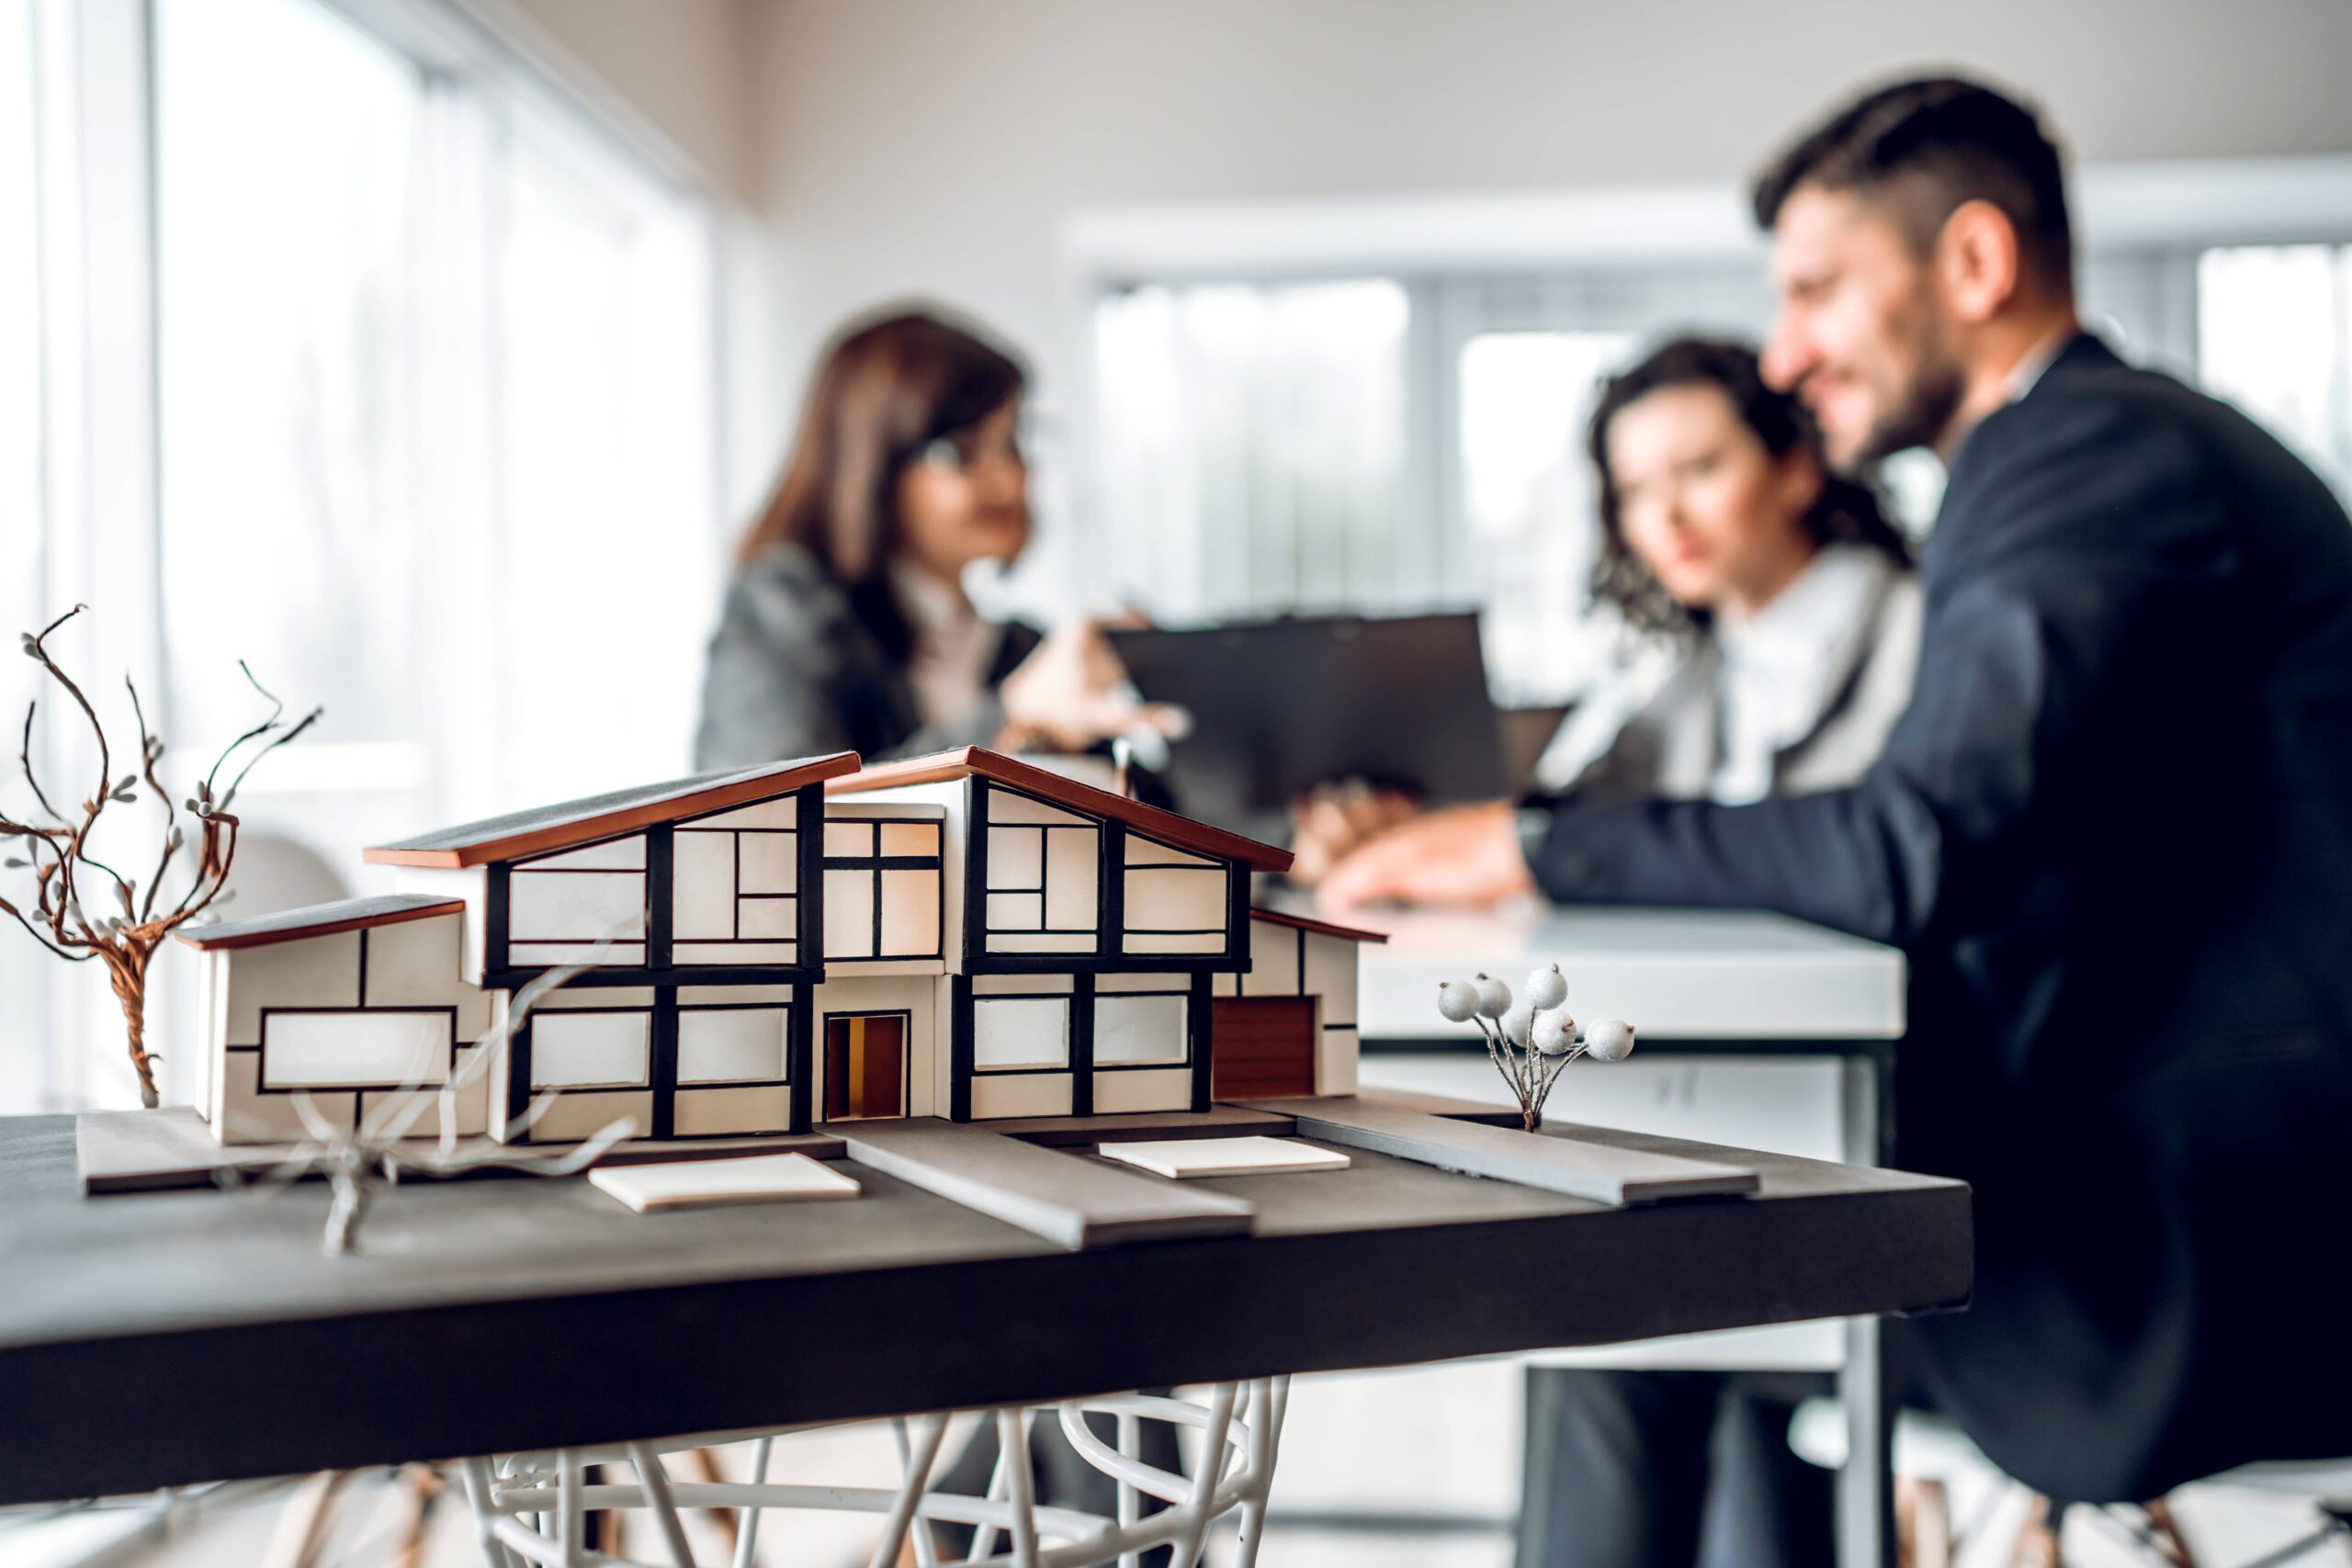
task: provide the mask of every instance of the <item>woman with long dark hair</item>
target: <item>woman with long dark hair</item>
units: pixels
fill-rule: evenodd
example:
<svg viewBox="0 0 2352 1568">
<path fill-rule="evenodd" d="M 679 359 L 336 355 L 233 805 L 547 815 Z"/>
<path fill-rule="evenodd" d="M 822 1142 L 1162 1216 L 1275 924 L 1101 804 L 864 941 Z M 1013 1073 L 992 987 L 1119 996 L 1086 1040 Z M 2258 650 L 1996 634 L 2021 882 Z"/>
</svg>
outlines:
<svg viewBox="0 0 2352 1568">
<path fill-rule="evenodd" d="M 1868 485 L 1831 471 L 1803 405 L 1764 384 L 1752 349 L 1727 341 L 1679 336 L 1603 384 L 1586 437 L 1597 483 L 1601 546 L 1589 590 L 1594 606 L 1623 627 L 1621 657 L 1590 682 L 1536 765 L 1538 791 L 1574 798 L 1708 798 L 1729 803 L 1846 784 L 1865 771 L 1907 702 L 1916 666 L 1923 604 L 1907 547 Z M 1389 897 L 1444 902 L 1449 864 L 1477 870 L 1482 897 L 1496 884 L 1487 861 L 1515 856 L 1508 802 L 1420 816 L 1412 801 L 1358 789 L 1335 791 L 1301 805 L 1294 879 L 1321 882 L 1325 900 L 1336 908 Z M 1473 867 L 1465 845 L 1491 851 Z M 1522 865 L 1510 885 L 1532 893 Z"/>
<path fill-rule="evenodd" d="M 977 613 L 962 586 L 965 570 L 978 561 L 1012 562 L 1030 540 L 1027 470 L 1018 434 L 1026 374 L 1011 354 L 928 310 L 898 310 L 853 324 L 826 349 L 809 389 L 796 440 L 773 498 L 744 536 L 709 661 L 695 752 L 706 770 L 852 749 L 873 760 L 975 743 L 1009 750 L 1034 741 L 1077 751 L 1146 717 L 1123 697 L 1120 670 L 1092 624 L 1076 621 L 1046 637 L 1021 622 L 989 623 Z"/>
</svg>

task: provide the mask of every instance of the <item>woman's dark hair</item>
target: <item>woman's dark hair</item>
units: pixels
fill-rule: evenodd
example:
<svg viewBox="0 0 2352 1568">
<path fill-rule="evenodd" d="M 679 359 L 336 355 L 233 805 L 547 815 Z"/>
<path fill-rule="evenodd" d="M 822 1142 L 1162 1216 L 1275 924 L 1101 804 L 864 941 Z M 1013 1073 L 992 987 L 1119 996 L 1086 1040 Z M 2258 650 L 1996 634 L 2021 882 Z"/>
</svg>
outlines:
<svg viewBox="0 0 2352 1568">
<path fill-rule="evenodd" d="M 772 498 L 740 542 L 738 564 L 748 564 L 777 545 L 795 544 L 813 556 L 847 590 L 854 610 L 894 657 L 906 654 L 912 637 L 885 569 L 901 541 L 895 501 L 897 479 L 931 443 L 978 425 L 1022 392 L 1027 377 L 1011 354 L 927 310 L 902 309 L 850 324 L 825 349 L 808 394 L 794 446 Z"/>
<path fill-rule="evenodd" d="M 1736 343 L 1687 336 L 1666 342 L 1627 370 L 1604 381 L 1589 428 L 1588 447 L 1597 479 L 1602 545 L 1589 584 L 1593 598 L 1616 609 L 1630 625 L 1644 630 L 1674 630 L 1704 623 L 1706 614 L 1678 603 L 1624 539 L 1619 499 L 1608 456 L 1608 432 L 1616 414 L 1656 391 L 1695 385 L 1717 388 L 1767 450 L 1776 459 L 1802 447 L 1824 475 L 1820 495 L 1803 520 L 1817 545 L 1848 541 L 1878 549 L 1904 569 L 1912 563 L 1909 545 L 1886 516 L 1873 486 L 1834 472 L 1824 457 L 1818 432 L 1802 403 L 1765 384 L 1756 351 Z"/>
</svg>

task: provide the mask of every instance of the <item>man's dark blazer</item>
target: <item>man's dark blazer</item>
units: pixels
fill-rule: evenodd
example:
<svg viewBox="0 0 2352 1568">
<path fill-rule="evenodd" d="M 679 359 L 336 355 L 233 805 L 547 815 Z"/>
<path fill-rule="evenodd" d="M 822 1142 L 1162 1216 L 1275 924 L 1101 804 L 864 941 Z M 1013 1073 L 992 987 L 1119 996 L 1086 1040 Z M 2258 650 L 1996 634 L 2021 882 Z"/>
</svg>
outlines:
<svg viewBox="0 0 2352 1568">
<path fill-rule="evenodd" d="M 2244 1461 L 2352 1454 L 2352 1300 L 2343 1289 L 2345 1238 L 2352 1220 L 2352 522 L 2321 480 L 2270 436 L 2231 409 L 2078 336 L 2024 398 L 1989 415 L 1962 440 L 1923 565 L 1928 613 L 1916 695 L 1877 765 L 1853 788 L 1743 806 L 1644 802 L 1560 811 L 1531 858 L 1545 889 L 1562 900 L 1767 907 L 1905 948 L 1912 962 L 1913 1028 L 1897 1068 L 1898 1149 L 1903 1162 L 1975 1184 L 1979 1271 L 1972 1311 L 1919 1324 L 1928 1382 L 1996 1463 L 2065 1500 L 2138 1499 Z"/>
</svg>

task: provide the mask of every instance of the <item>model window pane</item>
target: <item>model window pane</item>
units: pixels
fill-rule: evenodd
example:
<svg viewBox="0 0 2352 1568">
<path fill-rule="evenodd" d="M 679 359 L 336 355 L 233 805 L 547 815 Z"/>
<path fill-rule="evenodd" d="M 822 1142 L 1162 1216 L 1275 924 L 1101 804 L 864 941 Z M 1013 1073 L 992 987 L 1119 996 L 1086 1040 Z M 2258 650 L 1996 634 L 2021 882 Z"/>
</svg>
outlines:
<svg viewBox="0 0 2352 1568">
<path fill-rule="evenodd" d="M 603 943 L 573 942 L 513 942 L 508 949 L 509 964 L 517 966 L 594 964 L 605 967 L 632 967 L 644 964 L 645 951 L 642 942 Z"/>
<path fill-rule="evenodd" d="M 1139 868 L 1127 871 L 1124 908 L 1127 931 L 1223 931 L 1227 922 L 1227 881 L 1223 871 L 1167 868 Z"/>
<path fill-rule="evenodd" d="M 603 1087 L 644 1087 L 649 1081 L 650 1015 L 641 1011 L 605 1013 L 573 1012 L 537 1012 L 529 1021 L 531 1066 L 530 1080 L 533 1089 Z"/>
<path fill-rule="evenodd" d="M 1011 790 L 992 786 L 988 792 L 988 817 L 990 823 L 1010 822 L 1089 826 L 1089 819 Z"/>
<path fill-rule="evenodd" d="M 1037 931 L 1043 924 L 1043 899 L 1041 895 L 1034 893 L 990 893 L 987 898 L 987 915 L 989 929 L 993 931 Z"/>
<path fill-rule="evenodd" d="M 940 852 L 939 826 L 934 823 L 885 823 L 880 825 L 880 854 L 892 857 L 936 857 Z"/>
<path fill-rule="evenodd" d="M 988 886 L 992 891 L 1035 891 L 1043 888 L 1043 832 L 1040 829 L 995 827 L 988 831 Z"/>
<path fill-rule="evenodd" d="M 974 1003 L 974 1063 L 979 1069 L 1067 1066 L 1069 1060 L 1069 1001 L 1064 998 L 977 998 Z"/>
<path fill-rule="evenodd" d="M 673 964 L 681 966 L 717 965 L 786 965 L 797 963 L 796 942 L 762 942 L 740 940 L 729 943 L 674 943 L 673 953 Z"/>
<path fill-rule="evenodd" d="M 263 1017 L 261 1081 L 268 1089 L 436 1085 L 447 1080 L 453 1045 L 452 1018 L 448 1012 L 348 1011 L 271 1012 Z"/>
<path fill-rule="evenodd" d="M 792 796 L 787 795 L 709 817 L 695 818 L 690 826 L 698 829 L 791 829 L 796 824 L 796 802 Z"/>
<path fill-rule="evenodd" d="M 797 937 L 797 900 L 790 897 L 743 899 L 740 907 L 739 936 L 745 939 L 791 940 Z"/>
<path fill-rule="evenodd" d="M 1124 995 L 1101 998 L 1096 1002 L 1094 1055 L 1096 1066 L 1172 1065 L 1184 1063 L 1188 1055 L 1186 1042 L 1187 998 L 1169 995 Z"/>
<path fill-rule="evenodd" d="M 740 891 L 747 896 L 797 893 L 797 834 L 774 832 L 748 832 L 737 836 L 741 863 Z"/>
<path fill-rule="evenodd" d="M 875 957 L 875 872 L 862 869 L 831 869 L 825 872 L 824 928 L 824 953 L 829 959 L 853 959 Z"/>
<path fill-rule="evenodd" d="M 992 932 L 987 938 L 987 950 L 991 953 L 1091 954 L 1096 951 L 1096 938 L 1093 932 Z M 1194 940 L 1191 939 L 1153 939 L 1158 940 Z"/>
<path fill-rule="evenodd" d="M 726 939 L 735 935 L 735 835 L 722 832 L 680 831 L 673 840 L 673 936 L 680 939 Z"/>
<path fill-rule="evenodd" d="M 1099 833 L 1091 828 L 1080 829 L 1052 829 L 1046 835 L 1046 922 L 1049 930 L 1092 931 L 1096 924 L 1098 901 Z"/>
<path fill-rule="evenodd" d="M 643 835 L 633 836 L 524 862 L 516 869 L 527 871 L 552 870 L 644 870 L 646 865 L 646 846 Z"/>
<path fill-rule="evenodd" d="M 887 870 L 880 873 L 883 902 L 883 953 L 893 957 L 934 957 L 940 954 L 940 872 L 936 870 Z"/>
<path fill-rule="evenodd" d="M 510 878 L 509 939 L 533 942 L 571 942 L 587 943 L 608 938 L 617 941 L 641 940 L 644 934 L 644 877 L 641 874 L 589 872 L 534 872 L 517 869 Z"/>
<path fill-rule="evenodd" d="M 684 1010 L 679 1013 L 678 1080 L 682 1083 L 779 1081 L 786 1077 L 786 1010 L 782 1008 L 732 1008 L 714 1010 Z"/>
<path fill-rule="evenodd" d="M 1158 842 L 1136 833 L 1129 833 L 1125 839 L 1124 860 L 1127 865 L 1174 865 L 1215 868 L 1220 863 Z"/>
<path fill-rule="evenodd" d="M 875 852 L 875 832 L 872 823 L 828 821 L 824 827 L 823 852 L 827 857 L 856 857 L 870 858 Z"/>
<path fill-rule="evenodd" d="M 1221 954 L 1226 949 L 1226 937 L 1222 931 L 1203 933 L 1167 933 L 1128 932 L 1122 939 L 1122 952 L 1132 954 Z"/>
</svg>

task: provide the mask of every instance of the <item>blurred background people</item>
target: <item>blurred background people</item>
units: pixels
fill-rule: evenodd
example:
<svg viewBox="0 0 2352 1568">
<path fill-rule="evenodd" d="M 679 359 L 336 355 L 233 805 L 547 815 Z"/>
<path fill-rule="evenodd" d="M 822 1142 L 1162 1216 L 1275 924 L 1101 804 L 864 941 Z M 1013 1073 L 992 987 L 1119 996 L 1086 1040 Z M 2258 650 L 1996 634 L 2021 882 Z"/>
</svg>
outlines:
<svg viewBox="0 0 2352 1568">
<path fill-rule="evenodd" d="M 1538 765 L 1539 781 L 1574 799 L 1756 799 L 1771 793 L 1849 784 L 1869 766 L 1910 697 L 1923 604 L 1907 547 L 1867 482 L 1830 471 L 1811 418 L 1794 399 L 1764 384 L 1755 350 L 1725 340 L 1672 338 L 1603 383 L 1586 435 L 1603 538 L 1591 598 L 1626 628 L 1625 655 L 1573 708 Z M 1680 1568 L 1695 1562 L 1755 1568 L 1822 1562 L 1831 1555 L 1829 1476 L 1792 1454 L 1785 1436 L 1796 1402 L 1829 1391 L 1825 1375 L 1531 1369 L 1526 1379 L 1526 1449 L 1518 1561 L 1521 1568 Z M 1417 814 L 1408 798 L 1359 786 L 1333 789 L 1301 807 L 1297 849 L 1308 880 L 1367 836 Z"/>
<path fill-rule="evenodd" d="M 852 749 L 870 761 L 973 743 L 1012 751 L 1034 744 L 1079 751 L 1148 717 L 1123 693 L 1124 674 L 1092 623 L 1075 619 L 1047 635 L 1023 622 L 990 623 L 974 607 L 964 585 L 967 568 L 1011 563 L 1031 539 L 1028 472 L 1019 439 L 1025 372 L 1010 353 L 931 312 L 906 310 L 852 325 L 825 351 L 808 394 L 797 439 L 772 499 L 743 537 L 706 671 L 695 763 L 707 770 Z"/>
<path fill-rule="evenodd" d="M 1764 385 L 1754 350 L 1727 341 L 1679 336 L 1604 382 L 1586 434 L 1603 540 L 1590 597 L 1625 629 L 1621 657 L 1573 707 L 1536 767 L 1538 785 L 1578 799 L 1702 798 L 1737 804 L 1773 793 L 1849 784 L 1872 761 L 1908 699 L 1917 652 L 1922 604 L 1907 546 L 1867 483 L 1829 471 L 1810 418 L 1794 400 Z M 1294 880 L 1314 883 L 1368 837 L 1419 814 L 1409 798 L 1351 783 L 1319 794 L 1298 807 Z M 1345 877 L 1331 891 L 1348 897 Z"/>
</svg>

